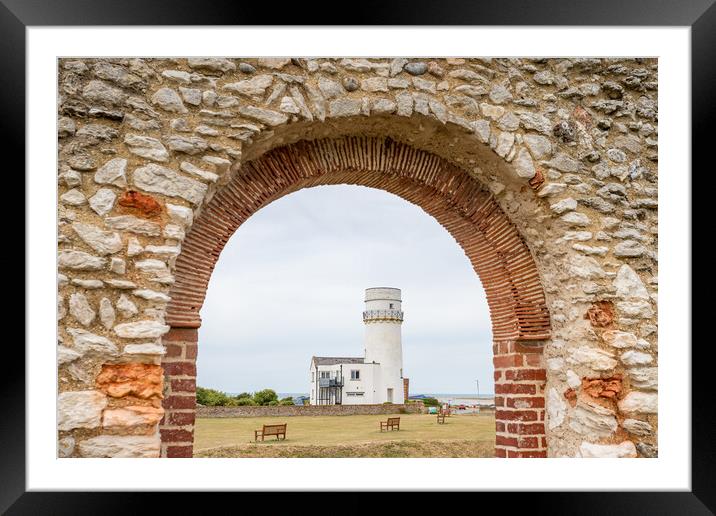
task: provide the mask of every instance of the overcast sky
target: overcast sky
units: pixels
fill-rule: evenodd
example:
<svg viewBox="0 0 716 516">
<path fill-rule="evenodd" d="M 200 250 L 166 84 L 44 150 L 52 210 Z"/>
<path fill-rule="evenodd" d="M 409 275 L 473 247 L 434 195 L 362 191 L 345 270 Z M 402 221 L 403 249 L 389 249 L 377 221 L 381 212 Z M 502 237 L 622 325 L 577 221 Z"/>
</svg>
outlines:
<svg viewBox="0 0 716 516">
<path fill-rule="evenodd" d="M 308 393 L 310 356 L 362 356 L 364 289 L 378 285 L 401 288 L 405 319 L 402 330 L 404 373 L 410 380 L 410 393 L 475 393 L 478 379 L 481 393 L 493 392 L 493 378 L 490 321 L 484 291 L 464 252 L 446 230 L 420 208 L 390 193 L 358 186 L 320 186 L 293 193 L 260 210 L 238 229 L 223 251 L 211 279 L 201 315 L 203 323 L 199 333 L 198 384 L 234 393 L 270 388 L 279 392 Z"/>
</svg>

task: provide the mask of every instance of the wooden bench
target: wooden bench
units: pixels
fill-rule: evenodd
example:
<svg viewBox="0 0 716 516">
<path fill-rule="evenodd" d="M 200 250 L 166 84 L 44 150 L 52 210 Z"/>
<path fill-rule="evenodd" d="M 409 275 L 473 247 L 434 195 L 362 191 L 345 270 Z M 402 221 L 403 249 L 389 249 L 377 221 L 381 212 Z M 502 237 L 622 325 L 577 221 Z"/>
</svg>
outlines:
<svg viewBox="0 0 716 516">
<path fill-rule="evenodd" d="M 445 424 L 445 420 L 446 414 L 444 413 L 438 413 L 437 418 L 437 423 L 440 424 Z"/>
<path fill-rule="evenodd" d="M 381 433 L 385 428 L 386 431 L 395 429 L 400 430 L 400 417 L 396 417 L 392 418 L 388 418 L 387 421 L 380 421 L 380 429 Z"/>
<path fill-rule="evenodd" d="M 274 424 L 272 425 L 263 425 L 261 430 L 255 430 L 255 441 L 257 441 L 259 436 L 263 442 L 266 435 L 267 436 L 275 435 L 278 441 L 283 436 L 284 441 L 286 437 L 286 428 L 287 424 Z"/>
</svg>

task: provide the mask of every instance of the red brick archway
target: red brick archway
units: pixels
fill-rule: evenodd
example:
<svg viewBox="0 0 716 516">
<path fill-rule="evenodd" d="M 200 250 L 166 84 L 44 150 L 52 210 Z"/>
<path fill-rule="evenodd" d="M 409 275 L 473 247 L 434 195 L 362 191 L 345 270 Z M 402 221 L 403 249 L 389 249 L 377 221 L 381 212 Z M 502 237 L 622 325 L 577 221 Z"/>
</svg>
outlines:
<svg viewBox="0 0 716 516">
<path fill-rule="evenodd" d="M 162 456 L 192 456 L 197 340 L 201 309 L 212 271 L 225 244 L 242 223 L 254 213 L 274 200 L 297 190 L 318 185 L 347 184 L 367 186 L 391 192 L 421 207 L 449 231 L 468 256 L 485 289 L 492 320 L 496 405 L 496 457 L 546 457 L 544 421 L 544 395 L 545 373 L 542 361 L 542 344 L 550 336 L 550 319 L 537 267 L 526 243 L 488 190 L 468 173 L 438 156 L 386 138 L 345 137 L 301 142 L 271 150 L 255 160 L 245 163 L 203 210 L 187 236 L 176 262 L 176 275 L 166 320 L 173 329 L 163 337 L 168 350 L 163 362 L 166 377 L 165 416 L 161 426 Z"/>
</svg>

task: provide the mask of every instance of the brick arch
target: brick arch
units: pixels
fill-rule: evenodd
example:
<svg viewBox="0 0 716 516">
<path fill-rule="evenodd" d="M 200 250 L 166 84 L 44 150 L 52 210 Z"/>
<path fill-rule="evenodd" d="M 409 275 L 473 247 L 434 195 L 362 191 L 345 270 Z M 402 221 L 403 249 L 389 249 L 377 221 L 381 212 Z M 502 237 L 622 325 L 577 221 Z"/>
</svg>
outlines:
<svg viewBox="0 0 716 516">
<path fill-rule="evenodd" d="M 544 424 L 544 371 L 542 367 L 541 344 L 550 337 L 550 318 L 537 266 L 526 243 L 493 196 L 476 178 L 439 156 L 387 138 L 350 136 L 303 141 L 270 150 L 256 159 L 243 163 L 227 184 L 214 196 L 195 221 L 176 260 L 175 279 L 165 320 L 173 329 L 164 338 L 168 353 L 164 363 L 168 391 L 164 404 L 166 415 L 161 427 L 164 456 L 190 456 L 193 437 L 193 402 L 197 330 L 201 324 L 200 312 L 213 269 L 225 244 L 244 221 L 257 211 L 278 198 L 301 189 L 320 185 L 343 184 L 359 185 L 385 190 L 419 206 L 438 221 L 455 239 L 470 260 L 484 287 L 491 315 L 496 387 L 496 456 L 546 456 Z"/>
</svg>

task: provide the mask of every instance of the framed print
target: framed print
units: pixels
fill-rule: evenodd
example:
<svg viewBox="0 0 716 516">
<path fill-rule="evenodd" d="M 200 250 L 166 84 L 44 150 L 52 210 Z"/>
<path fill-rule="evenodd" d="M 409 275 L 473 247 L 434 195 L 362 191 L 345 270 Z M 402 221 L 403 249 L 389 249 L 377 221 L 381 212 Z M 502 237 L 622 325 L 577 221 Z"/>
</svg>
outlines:
<svg viewBox="0 0 716 516">
<path fill-rule="evenodd" d="M 97 491 L 531 491 L 517 498 L 530 510 L 597 513 L 618 511 L 705 514 L 714 509 L 709 407 L 703 346 L 691 344 L 690 269 L 691 158 L 705 157 L 716 12 L 710 3 L 645 2 L 627 5 L 518 2 L 485 6 L 459 2 L 439 8 L 415 2 L 409 12 L 383 5 L 360 13 L 361 27 L 300 15 L 294 19 L 262 6 L 246 11 L 218 4 L 197 14 L 190 4 L 154 2 L 121 9 L 105 4 L 5 2 L 3 8 L 7 142 L 18 141 L 25 127 L 28 248 L 26 276 L 28 299 L 25 376 L 7 376 L 8 424 L 3 424 L 3 509 L 13 513 L 36 512 L 52 503 L 61 513 L 92 512 L 79 490 Z M 121 498 L 116 504 L 134 511 L 142 497 Z M 106 504 L 109 494 L 95 493 L 91 503 Z"/>
</svg>

